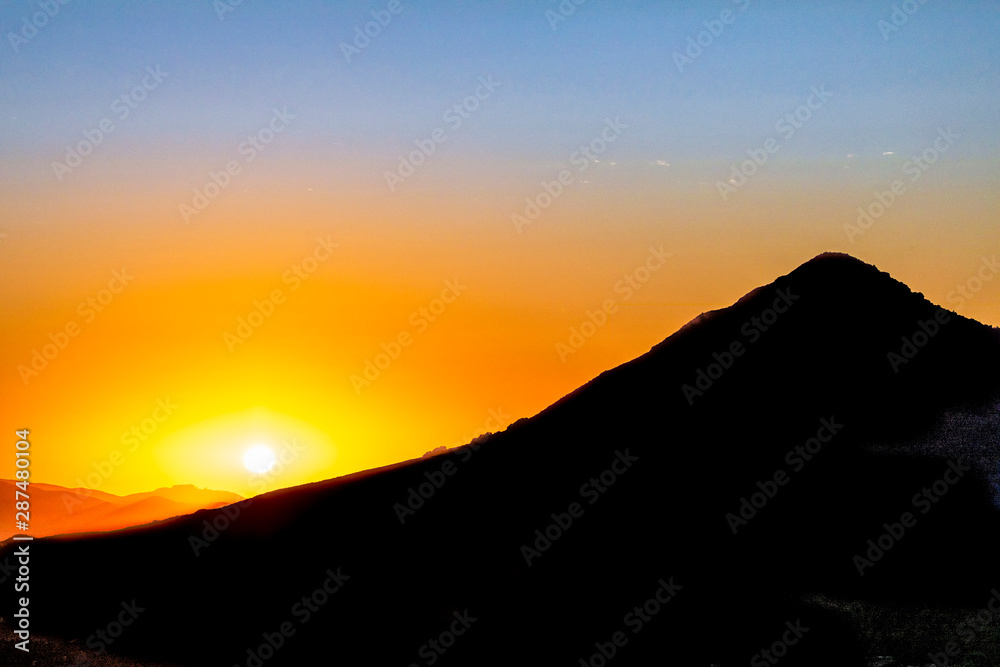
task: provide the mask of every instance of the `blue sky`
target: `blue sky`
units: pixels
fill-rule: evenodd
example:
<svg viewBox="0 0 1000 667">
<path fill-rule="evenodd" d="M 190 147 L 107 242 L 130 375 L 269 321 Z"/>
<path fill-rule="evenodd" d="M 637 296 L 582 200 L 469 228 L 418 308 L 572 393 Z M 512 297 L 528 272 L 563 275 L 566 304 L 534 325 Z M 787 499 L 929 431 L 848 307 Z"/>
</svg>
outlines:
<svg viewBox="0 0 1000 667">
<path fill-rule="evenodd" d="M 464 144 L 468 151 L 499 151 L 528 159 L 562 158 L 570 145 L 589 138 L 607 115 L 631 119 L 630 146 L 637 158 L 656 151 L 690 159 L 731 159 L 769 133 L 777 118 L 802 103 L 812 86 L 825 83 L 835 94 L 827 114 L 791 150 L 813 158 L 920 148 L 926 134 L 943 123 L 966 127 L 974 135 L 963 150 L 994 156 L 999 135 L 1000 11 L 988 2 L 928 2 L 885 40 L 877 23 L 891 17 L 893 2 L 752 2 L 741 12 L 735 3 L 586 2 L 553 31 L 545 14 L 558 2 L 401 3 L 402 11 L 348 64 L 339 49 L 385 2 L 243 2 L 220 21 L 210 0 L 177 2 L 70 2 L 15 54 L 8 37 L 0 50 L 0 140 L 9 148 L 37 150 L 40 144 L 63 144 L 79 131 L 80 117 L 100 118 L 117 95 L 133 86 L 148 64 L 169 71 L 168 94 L 146 110 L 133 139 L 213 141 L 244 125 L 256 125 L 271 108 L 287 106 L 300 113 L 300 130 L 312 140 L 354 144 L 391 152 L 437 125 L 447 107 L 471 93 L 479 76 L 491 73 L 504 87 L 489 105 L 490 122 Z M 736 19 L 681 73 L 671 56 L 728 8 Z M 15 31 L 38 4 L 6 1 L 0 10 L 0 24 L 5 32 Z"/>
</svg>

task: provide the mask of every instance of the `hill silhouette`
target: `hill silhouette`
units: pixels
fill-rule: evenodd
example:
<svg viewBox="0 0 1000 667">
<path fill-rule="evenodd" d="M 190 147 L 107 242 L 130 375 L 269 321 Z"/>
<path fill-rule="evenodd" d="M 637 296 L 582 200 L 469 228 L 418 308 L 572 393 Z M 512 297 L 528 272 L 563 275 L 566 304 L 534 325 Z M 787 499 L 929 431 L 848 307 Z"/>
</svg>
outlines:
<svg viewBox="0 0 1000 667">
<path fill-rule="evenodd" d="M 1000 526 L 996 497 L 1000 337 L 998 331 L 939 308 L 878 269 L 846 255 L 823 254 L 723 309 L 703 314 L 642 356 L 604 373 L 535 416 L 459 449 L 388 468 L 269 493 L 243 503 L 105 535 L 37 540 L 33 544 L 35 631 L 84 643 L 133 601 L 144 611 L 108 648 L 116 653 L 184 665 L 528 665 L 771 664 L 761 650 L 785 665 L 867 665 L 866 656 L 894 654 L 901 664 L 921 664 L 955 638 L 954 621 L 985 605 L 1000 578 L 995 542 Z M 997 665 L 995 630 L 983 630 L 962 646 L 969 658 Z M 14 544 L 0 549 L 0 565 L 10 560 Z M 14 603 L 5 597 L 2 615 L 9 620 Z"/>
<path fill-rule="evenodd" d="M 30 487 L 33 518 L 31 524 L 33 536 L 40 537 L 76 533 L 116 530 L 191 513 L 201 509 L 220 507 L 244 500 L 235 493 L 198 488 L 192 485 L 179 485 L 157 489 L 153 491 L 120 496 L 96 490 L 81 488 L 70 488 L 44 483 L 32 483 Z M 0 493 L 9 499 L 15 496 L 14 480 L 0 480 Z M 12 521 L 0 526 L 0 541 L 11 538 L 15 533 Z"/>
</svg>

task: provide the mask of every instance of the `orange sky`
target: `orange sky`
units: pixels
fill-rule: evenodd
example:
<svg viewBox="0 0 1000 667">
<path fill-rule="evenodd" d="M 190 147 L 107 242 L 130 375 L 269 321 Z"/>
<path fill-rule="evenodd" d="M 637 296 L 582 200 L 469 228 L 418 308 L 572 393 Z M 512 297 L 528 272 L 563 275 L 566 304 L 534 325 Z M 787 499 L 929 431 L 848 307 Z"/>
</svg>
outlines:
<svg viewBox="0 0 1000 667">
<path fill-rule="evenodd" d="M 946 165 L 903 197 L 863 235 L 849 242 L 844 227 L 883 181 L 881 173 L 851 179 L 762 177 L 724 204 L 713 187 L 642 162 L 599 165 L 519 234 L 509 218 L 535 190 L 520 183 L 477 182 L 471 175 L 457 188 L 428 184 L 392 195 L 359 178 L 333 189 L 278 154 L 185 225 L 177 207 L 189 194 L 144 180 L 112 177 L 141 167 L 125 160 L 80 176 L 71 186 L 39 185 L 26 193 L 5 185 L 0 304 L 4 318 L 0 359 L 7 430 L 31 428 L 33 480 L 123 494 L 184 482 L 248 495 L 412 458 L 441 445 L 454 446 L 503 421 L 532 415 L 595 375 L 644 352 L 702 311 L 726 305 L 825 250 L 845 251 L 875 264 L 943 306 L 959 306 L 950 291 L 971 277 L 1000 244 L 995 229 L 1000 210 L 995 186 L 974 177 L 996 165 L 965 160 Z M 618 308 L 583 347 L 563 360 L 556 347 L 609 298 Z M 285 453 L 287 465 L 264 478 L 251 476 L 240 461 L 243 450 L 259 441 Z M 1000 325 L 1000 285 L 993 280 L 957 311 L 984 322 Z M 245 341 L 227 344 L 226 335 L 277 289 L 282 300 Z M 38 374 L 23 378 L 20 368 L 74 322 L 79 329 Z M 629 299 L 619 281 L 646 264 L 652 247 L 671 255 Z M 366 386 L 351 384 L 401 334 L 410 343 Z M 122 270 L 135 278 L 98 311 L 86 305 Z M 449 281 L 459 283 L 452 303 L 435 303 Z M 302 264 L 315 270 L 304 281 L 289 273 Z M 421 307 L 439 311 L 433 322 L 420 313 Z M 317 239 L 338 244 L 328 255 Z M 807 166 L 821 175 L 830 165 L 812 164 Z"/>
</svg>

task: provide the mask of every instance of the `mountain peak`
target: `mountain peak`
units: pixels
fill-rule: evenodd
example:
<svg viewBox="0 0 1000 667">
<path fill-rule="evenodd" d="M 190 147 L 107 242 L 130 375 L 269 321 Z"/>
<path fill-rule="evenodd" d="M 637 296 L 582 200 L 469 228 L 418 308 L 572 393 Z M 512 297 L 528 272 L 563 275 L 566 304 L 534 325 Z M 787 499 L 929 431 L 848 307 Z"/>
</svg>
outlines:
<svg viewBox="0 0 1000 667">
<path fill-rule="evenodd" d="M 565 660 L 567 646 L 585 647 L 612 631 L 607 621 L 666 587 L 693 585 L 660 611 L 645 651 L 621 654 L 619 666 L 652 663 L 668 653 L 692 664 L 737 662 L 768 641 L 789 617 L 818 628 L 787 665 L 858 665 L 871 633 L 853 618 L 885 618 L 883 601 L 913 609 L 916 603 L 973 613 L 997 578 L 994 538 L 1000 526 L 993 500 L 996 459 L 977 454 L 960 464 L 964 452 L 986 451 L 994 422 L 955 422 L 956 411 L 993 416 L 1000 375 L 1000 341 L 985 326 L 943 311 L 876 267 L 843 253 L 823 253 L 730 306 L 702 316 L 645 355 L 602 374 L 531 419 L 521 420 L 482 444 L 344 478 L 271 492 L 240 508 L 213 509 L 118 534 L 50 540 L 35 555 L 43 572 L 32 603 L 57 613 L 39 616 L 37 631 L 66 638 L 85 636 L 125 600 L 137 599 L 157 614 L 156 623 L 137 623 L 115 641 L 115 650 L 149 658 L 146 663 L 235 664 L 286 611 L 290 596 L 324 588 L 345 566 L 348 592 L 332 595 L 308 632 L 285 645 L 273 665 L 309 664 L 331 651 L 331 636 L 353 639 L 336 645 L 344 662 L 406 663 L 415 645 L 439 633 L 458 608 L 491 620 L 459 640 L 447 657 L 455 664 L 500 665 L 530 653 L 540 665 Z M 913 534 L 891 542 L 887 562 L 866 561 L 866 548 L 902 532 L 908 504 L 919 511 L 941 500 Z M 205 641 L 191 663 L 190 646 L 173 640 L 193 627 L 206 627 L 227 641 Z M 92 579 L 123 554 L 142 554 L 129 571 L 138 575 Z M 916 632 L 913 646 L 936 641 L 899 612 L 893 632 Z M 597 570 L 615 573 L 614 586 L 580 586 Z M 272 570 L 283 575 L 247 595 L 247 583 Z M 959 443 L 927 438 L 945 424 Z M 862 611 L 851 618 L 831 609 L 840 600 Z M 169 495 L 194 495 L 191 484 L 168 488 Z M 13 616 L 16 603 L 1 599 L 0 616 Z M 15 557 L 13 541 L 0 548 L 0 560 Z M 727 627 L 726 647 L 713 645 L 720 627 Z M 86 599 L 85 611 L 64 603 Z"/>
<path fill-rule="evenodd" d="M 828 251 L 819 254 L 803 264 L 806 265 L 813 263 L 839 261 L 844 263 L 857 264 L 871 266 L 865 262 L 847 253 Z"/>
<path fill-rule="evenodd" d="M 881 270 L 874 265 L 846 253 L 834 252 L 824 252 L 805 262 L 792 271 L 792 275 L 809 275 L 811 280 L 837 280 L 841 281 L 858 280 L 864 280 L 869 281 L 881 277 L 885 279 L 890 277 L 888 273 Z M 906 286 L 898 281 L 892 279 L 897 286 Z"/>
</svg>

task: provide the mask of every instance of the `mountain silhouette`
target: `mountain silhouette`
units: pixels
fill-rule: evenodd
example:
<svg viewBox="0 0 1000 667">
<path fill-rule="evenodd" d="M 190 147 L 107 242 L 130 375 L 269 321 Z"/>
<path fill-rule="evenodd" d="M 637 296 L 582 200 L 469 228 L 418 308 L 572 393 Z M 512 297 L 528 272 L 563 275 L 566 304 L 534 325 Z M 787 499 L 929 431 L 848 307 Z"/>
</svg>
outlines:
<svg viewBox="0 0 1000 667">
<path fill-rule="evenodd" d="M 999 331 L 939 308 L 877 268 L 846 255 L 824 253 L 724 309 L 703 314 L 640 357 L 600 375 L 537 415 L 455 450 L 365 473 L 276 491 L 240 503 L 115 533 L 36 540 L 31 544 L 33 631 L 95 648 L 94 631 L 108 626 L 129 603 L 143 610 L 106 648 L 115 654 L 182 665 L 684 665 L 821 665 L 867 665 L 870 655 L 891 655 L 902 664 L 921 664 L 956 638 L 955 621 L 986 604 L 1000 579 L 996 548 L 1000 339 Z M 960 646 L 969 659 L 997 665 L 995 636 L 984 630 Z M 10 564 L 16 544 L 0 549 L 0 567 Z M 17 607 L 7 595 L 0 611 L 8 622 Z"/>
<path fill-rule="evenodd" d="M 45 483 L 30 483 L 30 495 L 32 515 L 31 534 L 36 537 L 115 530 L 191 513 L 200 509 L 215 508 L 244 500 L 238 494 L 199 488 L 192 485 L 179 485 L 157 489 L 153 491 L 120 496 L 92 489 L 70 488 Z M 12 499 L 15 494 L 15 480 L 0 480 L 0 493 Z M 16 533 L 12 523 L 0 526 L 0 540 L 10 539 Z"/>
</svg>

